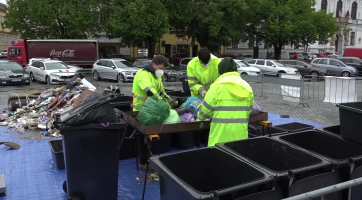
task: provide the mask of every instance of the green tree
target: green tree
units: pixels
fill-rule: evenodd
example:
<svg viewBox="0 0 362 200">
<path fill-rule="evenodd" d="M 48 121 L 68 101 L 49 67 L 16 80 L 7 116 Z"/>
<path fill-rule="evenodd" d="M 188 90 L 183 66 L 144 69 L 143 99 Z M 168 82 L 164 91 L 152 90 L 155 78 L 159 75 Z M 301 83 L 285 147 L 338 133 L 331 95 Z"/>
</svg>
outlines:
<svg viewBox="0 0 362 200">
<path fill-rule="evenodd" d="M 40 38 L 42 39 L 47 38 L 70 39 L 88 38 L 90 36 L 96 36 L 100 30 L 99 15 L 99 0 L 73 0 L 69 1 L 57 0 L 9 0 L 8 3 L 7 12 L 4 23 L 2 24 L 2 28 L 9 28 L 13 32 L 21 33 L 22 38 Z"/>
<path fill-rule="evenodd" d="M 278 59 L 282 48 L 285 45 L 293 44 L 298 41 L 305 45 L 319 41 L 325 42 L 330 37 L 340 28 L 331 14 L 328 14 L 323 11 L 316 12 L 314 8 L 315 0 L 247 0 L 248 5 L 256 10 L 252 14 L 251 22 L 248 25 L 247 34 L 252 35 L 254 34 L 258 37 L 272 44 L 274 48 L 275 58 Z M 263 27 L 258 32 L 257 27 L 263 23 Z"/>
<path fill-rule="evenodd" d="M 191 39 L 192 43 L 196 40 L 202 46 L 207 46 L 212 51 L 218 50 L 221 45 L 230 45 L 231 41 L 239 41 L 242 36 L 245 25 L 248 20 L 247 12 L 248 8 L 243 0 L 205 0 L 191 1 L 169 0 L 164 0 L 164 4 L 168 11 L 170 26 L 171 24 L 171 33 L 175 33 L 179 39 L 180 38 Z"/>
<path fill-rule="evenodd" d="M 167 11 L 160 0 L 115 0 L 109 8 L 109 15 L 107 19 L 105 19 L 104 28 L 110 38 L 121 37 L 123 45 L 130 46 L 135 45 L 140 46 L 144 40 L 147 44 L 148 48 L 148 57 L 152 58 L 154 56 L 155 42 L 159 40 L 165 33 L 169 32 L 169 25 Z"/>
</svg>

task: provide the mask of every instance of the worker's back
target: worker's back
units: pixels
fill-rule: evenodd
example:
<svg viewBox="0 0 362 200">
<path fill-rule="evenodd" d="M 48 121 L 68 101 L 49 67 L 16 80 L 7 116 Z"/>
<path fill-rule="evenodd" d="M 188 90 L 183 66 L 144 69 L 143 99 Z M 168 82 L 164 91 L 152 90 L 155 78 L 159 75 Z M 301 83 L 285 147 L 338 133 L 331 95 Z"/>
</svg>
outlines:
<svg viewBox="0 0 362 200">
<path fill-rule="evenodd" d="M 208 145 L 213 147 L 216 143 L 244 139 L 248 139 L 248 130 L 247 128 L 250 114 L 252 110 L 254 96 L 251 88 L 249 84 L 243 80 L 237 72 L 229 72 L 220 76 L 210 88 L 208 92 L 208 96 L 210 95 L 213 99 L 205 99 L 208 104 L 212 104 L 213 110 L 214 108 Z"/>
</svg>

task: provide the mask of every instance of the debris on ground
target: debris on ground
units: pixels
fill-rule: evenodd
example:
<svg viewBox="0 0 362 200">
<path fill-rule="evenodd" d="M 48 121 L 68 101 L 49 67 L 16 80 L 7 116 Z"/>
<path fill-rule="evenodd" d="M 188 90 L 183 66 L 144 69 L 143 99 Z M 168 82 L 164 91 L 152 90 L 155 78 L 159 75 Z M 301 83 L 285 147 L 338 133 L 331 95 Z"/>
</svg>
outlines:
<svg viewBox="0 0 362 200">
<path fill-rule="evenodd" d="M 148 174 L 147 177 L 147 182 L 155 182 L 159 181 L 159 175 L 156 173 L 150 173 L 152 174 Z M 143 177 L 142 178 L 136 177 L 136 180 L 138 184 L 144 184 Z"/>
<path fill-rule="evenodd" d="M 7 126 L 11 131 L 15 131 L 23 135 L 27 131 L 31 131 L 35 132 L 40 136 L 42 135 L 48 137 L 61 137 L 60 131 L 55 128 L 53 124 L 55 115 L 68 111 L 75 107 L 74 103 L 82 101 L 80 95 L 86 90 L 94 92 L 97 89 L 81 75 L 77 74 L 65 85 L 59 86 L 55 88 L 44 90 L 32 90 L 25 93 L 10 93 L 8 100 L 8 110 L 4 108 L 0 111 L 0 126 Z M 26 136 L 22 138 L 28 138 Z"/>
</svg>

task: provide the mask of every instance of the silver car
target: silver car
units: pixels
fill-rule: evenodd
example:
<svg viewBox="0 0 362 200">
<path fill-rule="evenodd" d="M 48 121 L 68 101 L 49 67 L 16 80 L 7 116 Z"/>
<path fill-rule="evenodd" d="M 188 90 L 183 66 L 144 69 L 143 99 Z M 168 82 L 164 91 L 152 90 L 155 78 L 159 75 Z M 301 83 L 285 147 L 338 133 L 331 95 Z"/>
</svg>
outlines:
<svg viewBox="0 0 362 200">
<path fill-rule="evenodd" d="M 311 62 L 312 66 L 318 67 L 319 68 L 326 69 L 328 73 L 328 75 L 341 76 L 345 77 L 356 76 L 358 75 L 358 72 L 356 68 L 349 66 L 348 66 L 342 62 L 336 59 L 330 58 L 319 58 L 315 59 Z"/>
<path fill-rule="evenodd" d="M 194 58 L 192 57 L 185 57 L 187 58 L 182 58 L 181 62 L 180 60 L 179 69 L 182 70 L 187 70 L 187 66 L 189 62 Z"/>
<path fill-rule="evenodd" d="M 143 68 L 144 65 L 150 64 L 152 63 L 152 59 L 137 59 L 134 63 L 133 65 L 136 67 L 141 68 Z"/>
<path fill-rule="evenodd" d="M 117 58 L 113 58 L 111 59 L 101 59 L 94 63 L 93 65 L 92 72 L 94 80 L 99 81 L 97 80 L 106 79 L 116 80 L 121 83 L 122 82 L 133 81 L 135 75 L 140 68 L 136 67 L 124 59 Z"/>
<path fill-rule="evenodd" d="M 282 63 L 275 60 L 257 59 L 252 59 L 254 60 L 250 60 L 248 63 L 250 66 L 255 67 L 259 69 L 264 73 L 270 75 L 276 75 L 281 76 L 282 73 L 291 74 L 297 74 L 298 70 L 287 66 Z"/>
</svg>

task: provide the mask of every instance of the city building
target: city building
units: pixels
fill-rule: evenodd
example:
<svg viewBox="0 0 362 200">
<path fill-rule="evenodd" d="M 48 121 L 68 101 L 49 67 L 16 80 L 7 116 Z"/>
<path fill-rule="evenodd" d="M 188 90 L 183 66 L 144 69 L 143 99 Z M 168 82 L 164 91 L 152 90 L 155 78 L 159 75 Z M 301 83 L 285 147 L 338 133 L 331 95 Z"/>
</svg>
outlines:
<svg viewBox="0 0 362 200">
<path fill-rule="evenodd" d="M 200 48 L 200 46 L 196 41 L 194 45 L 191 44 L 191 40 L 186 40 L 181 38 L 177 38 L 174 34 L 167 33 L 162 36 L 158 42 L 156 42 L 155 49 L 155 54 L 166 54 L 170 56 L 171 57 L 177 54 L 183 54 L 188 56 L 189 57 L 196 57 L 197 53 Z M 138 47 L 136 46 L 137 47 L 125 48 L 121 48 L 121 53 L 132 60 L 139 58 L 146 57 L 147 57 L 147 52 L 148 52 L 147 48 Z M 221 54 L 225 54 L 226 50 L 225 46 L 220 46 L 220 50 L 219 53 Z"/>
<path fill-rule="evenodd" d="M 0 51 L 6 49 L 13 44 L 17 43 L 20 39 L 20 35 L 18 34 L 12 34 L 10 30 L 11 29 L 3 29 L 1 26 L 4 21 L 4 17 L 6 16 L 6 5 L 1 3 L 0 4 Z"/>
<path fill-rule="evenodd" d="M 318 42 L 314 44 L 309 44 L 308 48 L 300 47 L 297 49 L 293 46 L 285 46 L 284 50 L 288 52 L 302 52 L 306 51 L 311 52 L 342 52 L 343 54 L 345 48 L 362 48 L 362 0 L 316 0 L 316 5 L 314 6 L 317 11 L 324 10 L 328 13 L 332 13 L 340 27 L 340 29 L 330 38 L 329 43 L 325 44 Z M 227 53 L 236 54 L 234 55 L 241 54 L 245 55 L 246 54 L 253 55 L 253 49 L 255 45 L 255 41 L 247 41 L 245 42 L 241 42 L 232 46 L 227 47 Z M 271 52 L 274 50 L 261 42 L 257 45 L 259 45 L 259 57 L 265 57 L 267 51 Z"/>
</svg>

